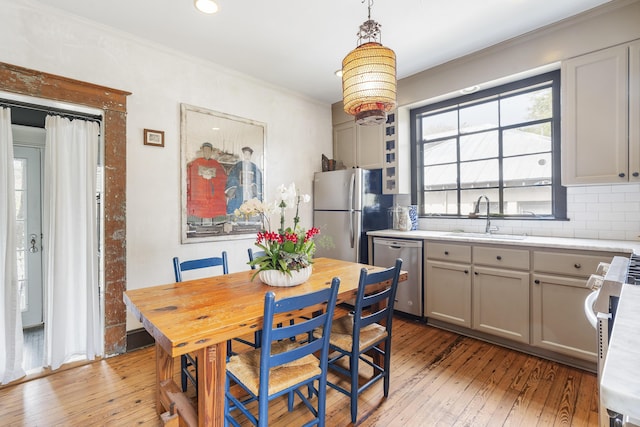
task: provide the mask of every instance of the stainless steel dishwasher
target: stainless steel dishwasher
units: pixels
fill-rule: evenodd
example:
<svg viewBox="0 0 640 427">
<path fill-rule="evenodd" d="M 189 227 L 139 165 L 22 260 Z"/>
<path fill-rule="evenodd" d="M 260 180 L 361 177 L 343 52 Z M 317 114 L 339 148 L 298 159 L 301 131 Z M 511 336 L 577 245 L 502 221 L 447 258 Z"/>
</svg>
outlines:
<svg viewBox="0 0 640 427">
<path fill-rule="evenodd" d="M 373 237 L 373 264 L 382 267 L 390 267 L 394 265 L 396 259 L 399 258 L 403 259 L 402 270 L 408 271 L 408 280 L 399 284 L 396 295 L 395 310 L 413 315 L 419 317 L 423 316 L 422 298 L 423 290 L 422 264 L 423 258 L 423 240 L 396 239 Z"/>
</svg>

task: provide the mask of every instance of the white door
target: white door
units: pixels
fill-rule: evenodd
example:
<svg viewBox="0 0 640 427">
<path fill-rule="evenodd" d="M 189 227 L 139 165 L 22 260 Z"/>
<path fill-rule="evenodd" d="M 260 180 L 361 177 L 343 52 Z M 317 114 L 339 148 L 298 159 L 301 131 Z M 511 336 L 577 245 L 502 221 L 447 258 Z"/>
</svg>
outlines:
<svg viewBox="0 0 640 427">
<path fill-rule="evenodd" d="M 25 132 L 16 126 L 14 130 L 14 160 L 16 203 L 16 231 L 18 275 L 20 290 L 23 328 L 41 324 L 43 320 L 42 253 L 41 241 L 42 237 L 41 223 L 41 176 L 42 166 L 41 159 L 42 149 L 38 147 L 40 141 L 44 145 L 45 134 L 43 129 L 35 129 Z M 28 143 L 32 146 L 21 146 L 22 143 Z"/>
</svg>

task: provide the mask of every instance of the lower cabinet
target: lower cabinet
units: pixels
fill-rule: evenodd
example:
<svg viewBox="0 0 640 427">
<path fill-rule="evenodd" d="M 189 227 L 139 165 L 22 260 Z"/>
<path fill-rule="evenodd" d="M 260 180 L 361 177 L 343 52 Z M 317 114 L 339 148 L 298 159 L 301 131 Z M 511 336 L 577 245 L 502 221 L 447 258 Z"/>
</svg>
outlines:
<svg viewBox="0 0 640 427">
<path fill-rule="evenodd" d="M 471 336 L 475 330 L 480 337 L 494 336 L 499 343 L 504 338 L 526 350 L 546 354 L 550 352 L 568 363 L 588 367 L 597 361 L 597 341 L 596 332 L 584 315 L 584 301 L 591 290 L 585 286 L 588 275 L 595 272 L 600 262 L 609 262 L 616 253 L 588 251 L 573 251 L 549 249 L 539 250 L 513 246 L 451 244 L 444 242 L 425 242 L 425 281 L 424 304 L 426 317 L 463 328 Z"/>
<path fill-rule="evenodd" d="M 524 272 L 474 266 L 473 283 L 472 288 L 473 316 L 472 329 L 524 343 L 529 343 L 529 272 Z"/>
<path fill-rule="evenodd" d="M 468 328 L 471 328 L 471 269 L 470 265 L 452 263 L 446 262 L 427 260 L 425 274 L 427 282 L 425 296 L 425 316 Z"/>
<path fill-rule="evenodd" d="M 585 278 L 572 278 L 550 275 L 534 274 L 532 282 L 532 344 L 535 346 L 588 361 L 597 362 L 597 341 L 594 329 L 588 322 L 584 313 L 584 300 L 591 290 L 585 287 Z"/>
</svg>

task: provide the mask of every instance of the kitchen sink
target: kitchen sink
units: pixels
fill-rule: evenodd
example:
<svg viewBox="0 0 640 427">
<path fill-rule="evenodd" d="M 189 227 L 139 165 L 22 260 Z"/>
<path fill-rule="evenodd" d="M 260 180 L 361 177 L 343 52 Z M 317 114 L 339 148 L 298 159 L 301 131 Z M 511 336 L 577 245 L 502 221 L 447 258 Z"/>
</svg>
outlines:
<svg viewBox="0 0 640 427">
<path fill-rule="evenodd" d="M 464 232 L 453 232 L 445 234 L 447 236 L 462 237 L 467 237 L 484 239 L 493 240 L 523 240 L 528 236 L 524 235 L 498 234 L 490 233 Z"/>
</svg>

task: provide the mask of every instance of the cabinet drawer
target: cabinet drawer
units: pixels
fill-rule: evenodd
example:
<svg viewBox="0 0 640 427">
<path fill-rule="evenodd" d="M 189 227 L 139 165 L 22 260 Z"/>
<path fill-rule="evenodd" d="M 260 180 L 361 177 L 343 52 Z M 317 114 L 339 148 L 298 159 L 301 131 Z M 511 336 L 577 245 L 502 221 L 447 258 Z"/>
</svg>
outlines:
<svg viewBox="0 0 640 427">
<path fill-rule="evenodd" d="M 463 245 L 444 243 L 436 243 L 426 242 L 426 257 L 429 259 L 435 259 L 456 262 L 460 262 L 471 263 L 471 247 L 467 245 Z"/>
<path fill-rule="evenodd" d="M 473 255 L 474 265 L 483 265 L 514 269 L 528 270 L 530 265 L 529 260 L 529 251 L 520 249 L 512 249 L 493 247 L 473 246 Z"/>
<path fill-rule="evenodd" d="M 575 253 L 574 254 L 568 253 L 534 251 L 533 258 L 533 269 L 537 272 L 543 272 L 582 277 L 587 277 L 591 274 L 595 273 L 600 262 L 605 262 L 609 263 L 613 257 L 613 254 L 608 255 L 604 254 L 598 255 L 591 255 Z"/>
</svg>

